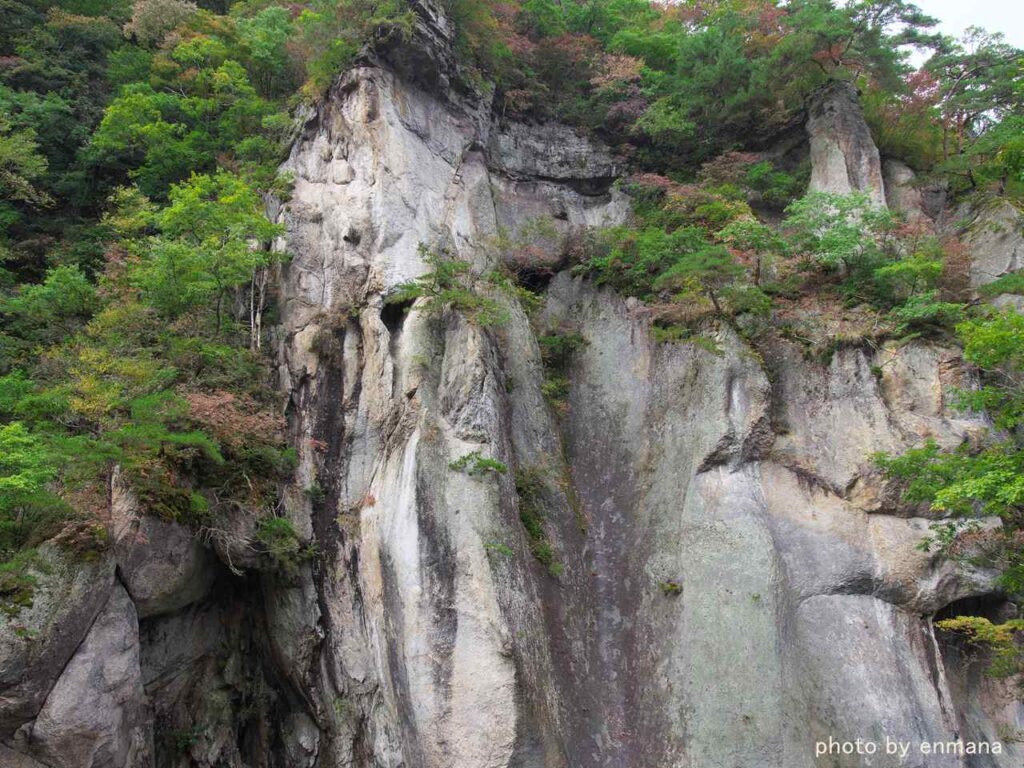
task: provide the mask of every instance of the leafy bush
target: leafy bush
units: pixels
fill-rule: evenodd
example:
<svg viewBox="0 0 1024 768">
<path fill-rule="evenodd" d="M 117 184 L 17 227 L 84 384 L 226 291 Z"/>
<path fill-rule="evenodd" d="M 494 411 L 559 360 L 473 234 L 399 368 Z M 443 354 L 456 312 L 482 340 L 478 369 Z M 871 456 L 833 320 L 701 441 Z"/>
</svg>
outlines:
<svg viewBox="0 0 1024 768">
<path fill-rule="evenodd" d="M 312 549 L 303 546 L 293 525 L 289 519 L 278 517 L 268 517 L 259 521 L 256 533 L 256 539 L 265 554 L 269 557 L 275 568 L 286 575 L 294 575 L 303 561 L 308 559 L 312 554 Z"/>
<path fill-rule="evenodd" d="M 504 324 L 507 320 L 507 311 L 498 301 L 481 294 L 468 262 L 453 257 L 447 250 L 431 251 L 422 244 L 419 251 L 431 270 L 420 278 L 400 286 L 386 298 L 389 303 L 403 303 L 423 298 L 416 308 L 434 316 L 439 316 L 448 308 L 464 315 L 472 322 L 485 327 Z"/>
<path fill-rule="evenodd" d="M 988 619 L 976 616 L 962 616 L 937 622 L 936 626 L 941 630 L 964 634 L 972 644 L 992 652 L 992 658 L 987 672 L 994 677 L 1004 678 L 1016 675 L 1024 671 L 1024 647 L 1020 639 L 1024 634 L 1024 620 L 1018 619 L 1010 620 L 1000 624 L 995 624 Z"/>
<path fill-rule="evenodd" d="M 537 340 L 540 347 L 542 363 L 548 371 L 563 373 L 568 370 L 574 355 L 588 344 L 587 340 L 578 331 L 568 331 L 543 334 Z"/>
<path fill-rule="evenodd" d="M 14 557 L 19 550 L 36 546 L 57 533 L 62 522 L 70 517 L 71 511 L 67 504 L 49 490 L 49 484 L 58 474 L 60 458 L 49 450 L 42 436 L 34 434 L 18 421 L 0 426 L 0 561 Z"/>
<path fill-rule="evenodd" d="M 312 0 L 302 11 L 296 22 L 298 34 L 297 43 L 306 62 L 308 80 L 303 90 L 308 98 L 319 97 L 337 76 L 349 64 L 364 45 L 377 45 L 394 40 L 401 41 L 409 38 L 415 18 L 414 13 L 403 0 Z"/>
<path fill-rule="evenodd" d="M 500 474 L 504 474 L 508 469 L 506 465 L 498 460 L 483 456 L 478 452 L 474 451 L 461 457 L 457 460 L 450 463 L 449 468 L 455 471 L 464 472 L 470 475 L 478 475 L 487 473 Z"/>
<path fill-rule="evenodd" d="M 826 268 L 835 269 L 844 274 L 867 268 L 871 269 L 888 259 L 892 246 L 892 235 L 896 222 L 894 216 L 888 209 L 876 207 L 864 192 L 844 195 L 816 192 L 807 195 L 789 205 L 786 210 L 787 216 L 784 225 L 794 245 L 816 263 Z"/>
</svg>

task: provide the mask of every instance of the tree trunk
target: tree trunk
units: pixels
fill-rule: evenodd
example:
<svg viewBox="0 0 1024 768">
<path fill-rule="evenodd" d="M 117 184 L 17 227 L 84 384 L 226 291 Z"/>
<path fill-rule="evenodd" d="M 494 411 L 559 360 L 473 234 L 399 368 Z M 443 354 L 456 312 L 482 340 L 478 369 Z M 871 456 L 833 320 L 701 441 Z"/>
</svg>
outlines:
<svg viewBox="0 0 1024 768">
<path fill-rule="evenodd" d="M 723 311 L 717 298 L 714 292 L 711 289 L 707 290 L 707 294 L 712 303 L 717 314 L 724 315 Z"/>
</svg>

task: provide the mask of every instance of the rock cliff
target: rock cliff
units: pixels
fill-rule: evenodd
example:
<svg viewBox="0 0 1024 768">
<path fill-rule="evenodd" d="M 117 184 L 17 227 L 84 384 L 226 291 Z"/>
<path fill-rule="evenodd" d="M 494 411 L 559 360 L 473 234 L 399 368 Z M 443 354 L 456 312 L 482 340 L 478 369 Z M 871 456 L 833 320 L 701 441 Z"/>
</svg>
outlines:
<svg viewBox="0 0 1024 768">
<path fill-rule="evenodd" d="M 578 231 L 625 220 L 629 203 L 612 183 L 623 170 L 612 153 L 563 126 L 509 123 L 493 117 L 487 99 L 456 88 L 450 29 L 431 3 L 421 3 L 421 30 L 401 68 L 385 55 L 347 72 L 305 120 L 285 167 L 296 179 L 292 199 L 271 206 L 293 260 L 281 270 L 277 368 L 299 464 L 295 485 L 283 491 L 283 509 L 313 553 L 294 573 L 260 571 L 248 545 L 255 523 L 243 517 L 198 539 L 182 528 L 152 520 L 116 485 L 116 545 L 96 562 L 72 568 L 55 549 L 33 608 L 0 627 L 0 765 L 30 768 L 238 767 L 325 768 L 812 768 L 818 739 L 930 741 L 1001 738 L 1024 726 L 1024 707 L 932 626 L 934 616 L 955 607 L 994 614 L 1001 604 L 987 572 L 967 572 L 916 548 L 932 520 L 901 504 L 871 467 L 872 452 L 905 450 L 927 437 L 955 446 L 986 426 L 980 418 L 951 411 L 946 393 L 971 379 L 956 350 L 929 342 L 838 349 L 828 360 L 809 360 L 794 343 L 777 337 L 755 349 L 726 325 L 706 328 L 709 345 L 655 343 L 643 308 L 562 269 L 565 251 Z M 482 329 L 452 310 L 438 317 L 389 299 L 397 286 L 428 271 L 421 244 L 457 254 L 482 276 L 506 262 L 527 270 L 544 293 L 532 322 L 515 296 L 506 297 L 507 323 Z M 820 95 L 808 126 L 817 189 L 865 191 L 886 204 L 878 155 L 849 91 Z M 1001 768 L 1020 765 L 1024 750 L 1008 741 L 1001 757 L 835 756 L 827 765 Z M 571 358 L 563 402 L 546 399 L 537 328 L 577 332 L 585 341 Z M 500 461 L 508 471 L 467 473 L 451 466 L 471 454 Z M 523 518 L 540 519 L 550 557 L 542 564 Z"/>
<path fill-rule="evenodd" d="M 886 192 L 880 157 L 864 118 L 857 91 L 852 84 L 844 81 L 830 84 L 813 93 L 809 101 L 807 127 L 812 165 L 810 191 L 837 194 L 864 193 L 874 205 L 882 206 L 886 205 Z"/>
</svg>

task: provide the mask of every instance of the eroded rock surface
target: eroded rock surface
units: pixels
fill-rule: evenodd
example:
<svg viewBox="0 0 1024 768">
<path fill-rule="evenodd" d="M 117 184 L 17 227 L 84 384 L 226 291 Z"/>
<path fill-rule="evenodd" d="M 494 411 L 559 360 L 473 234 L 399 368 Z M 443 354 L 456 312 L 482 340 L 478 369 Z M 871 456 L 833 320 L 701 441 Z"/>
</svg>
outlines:
<svg viewBox="0 0 1024 768">
<path fill-rule="evenodd" d="M 152 764 L 152 720 L 147 712 L 140 667 L 138 621 L 134 605 L 124 588 L 117 586 L 50 692 L 27 737 L 28 752 L 51 768 L 99 768 L 109 766 L 141 767 Z"/>
<path fill-rule="evenodd" d="M 933 617 L 952 606 L 1000 605 L 990 572 L 964 570 L 917 547 L 933 521 L 903 504 L 872 468 L 873 451 L 900 452 L 929 437 L 953 447 L 986 427 L 982 418 L 950 409 L 949 388 L 972 385 L 957 351 L 932 342 L 840 347 L 827 359 L 814 359 L 792 341 L 770 337 L 753 346 L 727 325 L 709 324 L 689 343 L 656 343 L 643 308 L 566 271 L 566 251 L 579 231 L 625 221 L 629 205 L 611 182 L 622 169 L 608 149 L 562 126 L 519 125 L 495 119 L 486 98 L 457 89 L 451 29 L 436 3 L 424 0 L 405 66 L 368 58 L 338 80 L 325 102 L 307 115 L 285 168 L 296 178 L 292 199 L 271 205 L 293 260 L 281 269 L 277 366 L 299 464 L 294 485 L 282 491 L 283 510 L 313 555 L 288 572 L 263 570 L 250 544 L 256 521 L 245 515 L 201 539 L 170 523 L 144 518 L 128 496 L 117 496 L 113 550 L 87 567 L 60 566 L 42 577 L 36 603 L 13 624 L 0 625 L 0 763 L 18 768 L 244 768 L 813 768 L 816 739 L 991 740 L 1024 726 L 1024 707 L 933 628 Z M 851 88 L 836 86 L 811 109 L 812 188 L 839 193 L 860 190 L 885 205 L 881 166 Z M 507 314 L 507 322 L 485 329 L 452 310 L 431 314 L 419 303 L 389 301 L 396 287 L 428 271 L 423 246 L 462 257 Z M 539 333 L 580 334 L 560 388 L 541 362 Z M 520 269 L 544 297 L 532 314 L 488 278 L 501 265 Z M 1001 757 L 927 762 L 928 767 L 1010 768 L 1021 763 L 1021 747 L 1008 742 Z M 890 166 L 892 204 L 917 210 L 906 175 Z M 841 766 L 927 765 L 844 757 Z M 477 472 L 473 456 L 500 462 Z"/>
<path fill-rule="evenodd" d="M 961 205 L 945 217 L 947 230 L 958 235 L 972 256 L 970 267 L 970 281 L 972 289 L 983 286 L 1024 267 L 1024 215 L 1015 207 L 1006 201 L 983 201 L 974 205 Z M 1012 302 L 1016 304 L 1020 297 L 1005 296 L 996 303 Z"/>
<path fill-rule="evenodd" d="M 810 190 L 835 194 L 865 193 L 875 206 L 886 206 L 886 194 L 880 158 L 864 118 L 856 88 L 850 82 L 833 82 L 813 95 L 808 106 L 807 132 L 809 137 L 812 166 Z"/>
</svg>

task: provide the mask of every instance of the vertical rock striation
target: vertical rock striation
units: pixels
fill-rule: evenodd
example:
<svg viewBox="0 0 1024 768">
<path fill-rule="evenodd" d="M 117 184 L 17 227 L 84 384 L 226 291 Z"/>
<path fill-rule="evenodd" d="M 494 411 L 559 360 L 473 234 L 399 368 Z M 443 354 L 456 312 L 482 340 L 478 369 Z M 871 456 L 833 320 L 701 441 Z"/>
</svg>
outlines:
<svg viewBox="0 0 1024 768">
<path fill-rule="evenodd" d="M 821 88 L 809 99 L 807 128 L 812 166 L 809 191 L 837 194 L 864 193 L 874 205 L 885 208 L 886 198 L 880 157 L 864 118 L 856 87 L 845 81 L 836 81 Z"/>
<path fill-rule="evenodd" d="M 0 763 L 18 768 L 256 768 L 812 768 L 817 739 L 988 740 L 1024 726 L 1022 705 L 933 630 L 932 617 L 950 607 L 1000 604 L 989 572 L 962 570 L 916 547 L 933 520 L 902 504 L 871 467 L 871 452 L 904 450 L 928 436 L 953 447 L 985 427 L 982 419 L 950 410 L 944 393 L 971 380 L 955 349 L 920 341 L 874 349 L 843 347 L 827 361 L 808 360 L 796 345 L 778 337 L 755 349 L 726 325 L 705 327 L 706 344 L 656 344 L 642 308 L 563 270 L 571 238 L 586 228 L 623 222 L 629 205 L 612 183 L 623 170 L 608 150 L 563 126 L 518 124 L 494 118 L 487 99 L 460 86 L 450 26 L 434 2 L 422 1 L 418 32 L 402 51 L 384 52 L 342 76 L 304 123 L 285 167 L 296 179 L 291 200 L 271 206 L 293 260 L 281 269 L 277 365 L 299 463 L 294 485 L 283 491 L 283 511 L 315 553 L 291 573 L 262 571 L 249 545 L 255 522 L 242 516 L 197 543 L 186 530 L 144 518 L 129 494 L 115 487 L 117 542 L 107 558 L 76 570 L 53 551 L 34 606 L 0 629 Z M 394 288 L 429 271 L 421 246 L 458 255 L 481 277 L 510 264 L 545 289 L 543 305 L 531 318 L 512 294 L 503 297 L 508 322 L 484 329 L 452 310 L 439 314 L 394 298 Z M 851 87 L 836 86 L 818 95 L 808 123 L 815 190 L 865 193 L 885 205 L 880 163 Z M 538 329 L 578 334 L 585 341 L 567 364 L 568 392 L 553 403 L 537 340 Z M 1008 743 L 999 758 L 837 757 L 830 765 L 1007 768 L 1021 764 L 1021 748 Z M 458 460 L 476 455 L 500 462 L 508 471 L 463 472 Z M 522 520 L 542 520 L 542 541 Z"/>
</svg>

